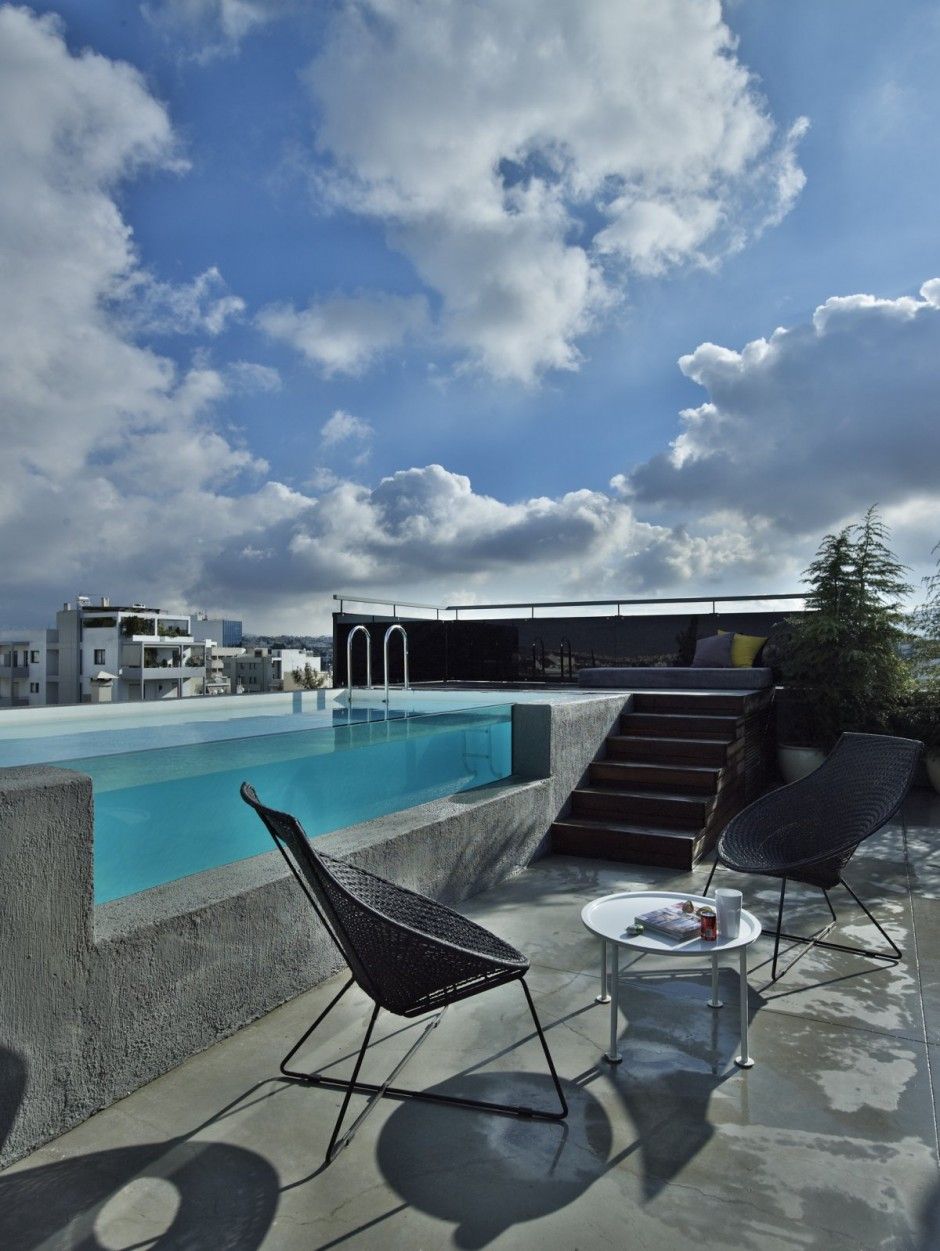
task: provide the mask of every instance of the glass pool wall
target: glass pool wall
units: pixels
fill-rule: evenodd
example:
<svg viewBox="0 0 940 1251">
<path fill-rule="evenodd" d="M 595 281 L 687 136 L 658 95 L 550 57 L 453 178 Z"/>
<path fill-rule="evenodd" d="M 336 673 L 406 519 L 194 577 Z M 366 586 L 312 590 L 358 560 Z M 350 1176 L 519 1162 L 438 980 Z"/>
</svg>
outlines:
<svg viewBox="0 0 940 1251">
<path fill-rule="evenodd" d="M 178 746 L 165 745 L 170 725 L 152 736 L 125 725 L 117 738 L 109 726 L 107 744 L 95 733 L 47 735 L 32 743 L 31 762 L 50 761 L 92 776 L 95 807 L 94 868 L 96 904 L 108 902 L 191 874 L 273 850 L 272 841 L 256 815 L 239 799 L 240 782 L 249 780 L 265 804 L 294 813 L 311 837 L 505 778 L 512 770 L 512 708 L 506 704 L 446 710 L 355 708 L 354 715 L 330 705 L 313 717 L 275 717 L 263 728 L 253 716 L 239 726 L 229 719 L 221 736 L 179 743 L 182 725 L 173 726 Z M 0 764 L 23 762 L 4 755 L 23 756 L 22 743 L 0 741 Z M 136 750 L 116 751 L 121 741 Z"/>
</svg>

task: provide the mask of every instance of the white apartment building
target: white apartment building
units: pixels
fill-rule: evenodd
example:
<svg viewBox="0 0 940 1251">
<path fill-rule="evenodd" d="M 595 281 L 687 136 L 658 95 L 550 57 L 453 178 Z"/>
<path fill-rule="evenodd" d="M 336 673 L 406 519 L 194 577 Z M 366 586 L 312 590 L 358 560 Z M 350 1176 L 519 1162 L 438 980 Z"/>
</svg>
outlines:
<svg viewBox="0 0 940 1251">
<path fill-rule="evenodd" d="M 301 685 L 294 681 L 293 674 L 295 670 L 303 671 L 308 663 L 315 672 L 321 671 L 321 657 L 304 649 L 255 647 L 242 648 L 230 647 L 213 648 L 213 662 L 220 665 L 222 674 L 228 679 L 232 693 L 265 693 L 283 690 L 295 690 Z"/>
<path fill-rule="evenodd" d="M 49 699 L 49 690 L 57 693 L 57 652 L 49 647 L 55 638 L 55 630 L 0 631 L 0 708 L 41 706 L 49 702 L 57 702 L 57 698 Z"/>
<path fill-rule="evenodd" d="M 139 603 L 124 606 L 114 605 L 104 596 L 96 605 L 82 595 L 74 604 L 66 603 L 56 616 L 56 639 L 47 646 L 57 654 L 57 698 L 48 698 L 49 703 L 70 704 L 104 700 L 119 702 L 175 698 L 202 693 L 205 675 L 203 648 L 194 648 L 189 616 L 165 612 Z"/>
</svg>

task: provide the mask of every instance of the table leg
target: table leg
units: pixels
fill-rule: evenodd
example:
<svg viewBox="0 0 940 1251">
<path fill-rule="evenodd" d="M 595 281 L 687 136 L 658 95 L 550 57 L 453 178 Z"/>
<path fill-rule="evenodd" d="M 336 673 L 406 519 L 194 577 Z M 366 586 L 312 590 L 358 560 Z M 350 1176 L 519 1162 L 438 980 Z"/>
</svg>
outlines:
<svg viewBox="0 0 940 1251">
<path fill-rule="evenodd" d="M 618 1050 L 619 1000 L 619 946 L 612 942 L 610 956 L 610 977 L 609 981 L 610 997 L 610 1043 L 609 1050 L 605 1057 L 611 1064 L 620 1063 L 622 1058 Z"/>
<path fill-rule="evenodd" d="M 595 998 L 595 1002 L 601 1004 L 610 1002 L 610 996 L 608 990 L 607 947 L 606 940 L 601 939 L 600 993 Z"/>
<path fill-rule="evenodd" d="M 718 998 L 719 982 L 718 958 L 716 954 L 711 957 L 711 997 L 708 1002 L 709 1008 L 718 1009 L 723 1007 L 723 1002 Z"/>
<path fill-rule="evenodd" d="M 747 948 L 743 946 L 740 950 L 739 979 L 740 983 L 741 1049 L 741 1054 L 735 1058 L 735 1062 L 739 1067 L 746 1068 L 753 1067 L 754 1059 L 750 1056 L 748 1046 L 748 993 L 747 970 Z"/>
</svg>

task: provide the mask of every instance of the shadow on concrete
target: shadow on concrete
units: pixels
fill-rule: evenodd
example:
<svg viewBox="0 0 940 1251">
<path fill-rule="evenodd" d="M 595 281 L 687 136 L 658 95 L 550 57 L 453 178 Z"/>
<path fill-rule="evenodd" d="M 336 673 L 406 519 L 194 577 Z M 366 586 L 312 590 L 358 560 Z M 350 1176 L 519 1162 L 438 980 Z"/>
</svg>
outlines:
<svg viewBox="0 0 940 1251">
<path fill-rule="evenodd" d="M 385 1122 L 377 1141 L 377 1161 L 384 1178 L 406 1204 L 454 1225 L 453 1242 L 460 1248 L 482 1248 L 510 1228 L 555 1212 L 576 1200 L 606 1170 L 612 1142 L 611 1126 L 606 1113 L 593 1095 L 563 1082 L 570 1109 L 568 1123 L 546 1123 L 444 1109 L 417 1102 L 402 1103 Z M 551 1087 L 540 1074 L 503 1070 L 497 1073 L 463 1075 L 431 1087 L 432 1092 L 491 1100 L 513 1100 L 543 1107 Z"/>
<path fill-rule="evenodd" d="M 273 1222 L 281 1181 L 268 1160 L 253 1151 L 222 1143 L 195 1139 L 189 1136 L 85 1154 L 38 1166 L 0 1174 L 0 1247 L 23 1251 L 108 1251 L 116 1246 L 146 1248 L 153 1251 L 257 1251 Z M 230 1105 L 207 1124 L 221 1119 L 234 1105 Z M 253 1090 L 236 1100 L 240 1104 Z"/>
<path fill-rule="evenodd" d="M 27 1074 L 26 1062 L 20 1054 L 7 1047 L 0 1047 L 0 1152 L 11 1131 L 25 1091 Z"/>
<path fill-rule="evenodd" d="M 707 1036 L 689 1040 L 681 1051 L 676 1051 L 674 1018 L 652 1031 L 645 1013 L 640 1038 L 622 1040 L 624 1061 L 616 1070 L 602 1061 L 562 1084 L 570 1110 L 567 1122 L 551 1124 L 446 1110 L 415 1102 L 401 1104 L 386 1121 L 377 1140 L 377 1163 L 388 1185 L 409 1205 L 454 1225 L 454 1245 L 463 1248 L 483 1248 L 511 1228 L 557 1211 L 576 1201 L 594 1183 L 636 1155 L 635 1173 L 648 1201 L 699 1152 L 715 1133 L 707 1114 L 714 1089 L 738 1071 L 720 1060 L 728 1039 L 719 1040 L 717 1015 L 709 1014 Z M 474 1066 L 432 1088 L 435 1092 L 544 1106 L 551 1087 L 543 1075 L 517 1070 L 480 1071 Z M 552 1046 L 552 1032 L 567 1026 L 580 1033 L 578 1018 L 591 1009 L 580 1009 L 546 1026 Z M 531 1039 L 531 1035 L 487 1058 L 486 1064 L 501 1059 Z M 611 1094 L 628 1115 L 610 1119 Z"/>
</svg>

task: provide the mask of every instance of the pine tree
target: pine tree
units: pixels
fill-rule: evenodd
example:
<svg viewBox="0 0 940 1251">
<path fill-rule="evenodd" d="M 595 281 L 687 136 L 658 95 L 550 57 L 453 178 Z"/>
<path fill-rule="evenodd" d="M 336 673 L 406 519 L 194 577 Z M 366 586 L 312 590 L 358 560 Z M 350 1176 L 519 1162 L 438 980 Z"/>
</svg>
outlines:
<svg viewBox="0 0 940 1251">
<path fill-rule="evenodd" d="M 806 704 L 815 739 L 827 750 L 843 731 L 890 732 L 891 722 L 908 689 L 911 677 L 898 649 L 902 638 L 901 601 L 912 589 L 904 578 L 905 568 L 889 548 L 889 532 L 872 505 L 861 522 L 824 537 L 817 554 L 803 575 L 810 588 L 805 615 L 796 621 L 792 651 L 784 668 L 785 681 Z"/>
</svg>

